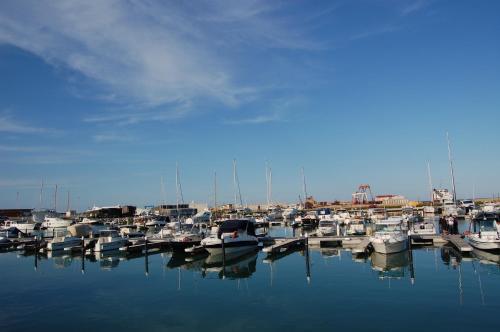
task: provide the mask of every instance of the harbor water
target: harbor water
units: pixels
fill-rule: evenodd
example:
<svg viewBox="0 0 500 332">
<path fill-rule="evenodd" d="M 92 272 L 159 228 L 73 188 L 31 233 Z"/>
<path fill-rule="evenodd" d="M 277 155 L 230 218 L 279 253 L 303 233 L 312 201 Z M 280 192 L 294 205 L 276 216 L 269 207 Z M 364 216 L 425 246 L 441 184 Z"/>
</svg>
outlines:
<svg viewBox="0 0 500 332">
<path fill-rule="evenodd" d="M 133 257 L 118 253 L 100 256 L 62 253 L 58 255 L 25 255 L 21 252 L 0 253 L 0 331 L 212 331 L 295 331 L 322 330 L 419 331 L 424 330 L 479 331 L 498 331 L 500 304 L 500 256 L 478 252 L 463 257 L 450 246 L 414 248 L 412 257 L 406 252 L 389 255 L 373 254 L 365 256 L 355 256 L 349 251 L 337 248 L 310 248 L 308 261 L 304 249 L 269 257 L 261 251 L 226 261 L 225 267 L 206 256 L 188 258 L 173 256 L 169 251 Z M 292 236 L 291 228 L 271 228 L 271 233 Z"/>
</svg>

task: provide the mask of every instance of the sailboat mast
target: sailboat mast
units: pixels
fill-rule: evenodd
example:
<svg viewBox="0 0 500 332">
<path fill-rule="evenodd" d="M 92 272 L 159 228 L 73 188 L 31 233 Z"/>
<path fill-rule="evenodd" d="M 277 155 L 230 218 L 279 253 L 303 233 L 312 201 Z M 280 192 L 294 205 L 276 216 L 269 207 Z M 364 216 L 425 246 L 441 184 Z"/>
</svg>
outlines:
<svg viewBox="0 0 500 332">
<path fill-rule="evenodd" d="M 269 170 L 267 160 L 266 162 L 265 172 L 266 180 L 266 194 L 267 208 L 268 210 L 270 205 L 269 192 Z"/>
<path fill-rule="evenodd" d="M 272 203 L 272 168 L 269 168 L 269 201 L 271 205 Z"/>
<path fill-rule="evenodd" d="M 237 196 L 236 179 L 236 159 L 233 159 L 233 182 L 234 200 L 234 208 L 236 208 L 237 204 Z"/>
<path fill-rule="evenodd" d="M 217 174 L 218 173 L 214 172 L 214 217 L 217 211 Z"/>
<path fill-rule="evenodd" d="M 428 182 L 429 181 L 430 199 L 432 205 L 433 202 L 433 189 L 431 173 L 430 162 L 427 162 Z"/>
<path fill-rule="evenodd" d="M 308 195 L 307 194 L 306 180 L 305 177 L 304 167 L 301 168 L 303 183 L 304 199 L 304 206 L 305 208 L 305 203 L 307 200 Z"/>
<path fill-rule="evenodd" d="M 176 161 L 176 204 L 177 216 L 179 219 L 179 179 L 178 168 L 178 164 Z"/>
<path fill-rule="evenodd" d="M 70 192 L 68 189 L 67 194 L 67 210 L 69 213 L 70 209 Z"/>
<path fill-rule="evenodd" d="M 54 200 L 54 211 L 57 212 L 57 194 L 58 186 L 56 183 L 55 187 Z"/>
<path fill-rule="evenodd" d="M 42 178 L 41 183 L 40 191 L 39 204 L 40 204 L 39 208 L 42 209 L 43 207 L 43 189 L 44 183 Z"/>
<path fill-rule="evenodd" d="M 450 144 L 449 135 L 447 131 L 446 135 L 447 136 L 448 150 L 448 154 L 450 166 L 450 171 L 452 184 L 453 196 L 453 200 L 456 205 L 456 191 L 454 173 L 453 162 Z"/>
</svg>

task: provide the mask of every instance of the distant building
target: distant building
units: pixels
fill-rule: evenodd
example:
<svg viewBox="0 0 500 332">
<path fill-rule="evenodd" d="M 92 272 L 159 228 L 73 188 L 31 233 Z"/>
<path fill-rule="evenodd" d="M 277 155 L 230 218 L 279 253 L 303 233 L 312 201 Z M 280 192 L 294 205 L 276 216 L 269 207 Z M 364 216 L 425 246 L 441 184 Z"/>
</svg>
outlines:
<svg viewBox="0 0 500 332">
<path fill-rule="evenodd" d="M 393 195 L 389 194 L 387 195 L 379 195 L 375 197 L 375 202 L 383 205 L 394 206 L 404 206 L 408 204 L 409 202 L 410 201 L 403 196 L 401 195 Z"/>
<path fill-rule="evenodd" d="M 13 218 L 21 218 L 30 217 L 32 213 L 32 209 L 0 209 L 0 217 Z"/>
</svg>

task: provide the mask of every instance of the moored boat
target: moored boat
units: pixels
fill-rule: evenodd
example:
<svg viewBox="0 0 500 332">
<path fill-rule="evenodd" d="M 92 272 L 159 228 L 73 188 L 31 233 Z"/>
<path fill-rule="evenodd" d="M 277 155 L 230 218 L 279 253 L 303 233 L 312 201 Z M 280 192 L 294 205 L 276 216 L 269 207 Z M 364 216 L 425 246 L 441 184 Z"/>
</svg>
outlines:
<svg viewBox="0 0 500 332">
<path fill-rule="evenodd" d="M 243 219 L 238 219 L 234 220 L 228 220 L 223 222 L 219 227 L 216 234 L 212 234 L 211 236 L 206 238 L 201 241 L 201 245 L 212 255 L 221 255 L 223 252 L 223 245 L 225 254 L 242 253 L 257 249 L 258 244 L 258 240 L 255 234 L 255 228 L 254 224 L 251 220 Z"/>
<path fill-rule="evenodd" d="M 395 218 L 393 219 L 387 219 L 378 221 L 375 225 L 375 231 L 374 236 L 370 237 L 370 241 L 375 251 L 375 252 L 387 254 L 390 253 L 395 253 L 403 251 L 408 248 L 408 240 L 406 234 L 403 233 L 401 226 L 402 220 Z"/>
</svg>

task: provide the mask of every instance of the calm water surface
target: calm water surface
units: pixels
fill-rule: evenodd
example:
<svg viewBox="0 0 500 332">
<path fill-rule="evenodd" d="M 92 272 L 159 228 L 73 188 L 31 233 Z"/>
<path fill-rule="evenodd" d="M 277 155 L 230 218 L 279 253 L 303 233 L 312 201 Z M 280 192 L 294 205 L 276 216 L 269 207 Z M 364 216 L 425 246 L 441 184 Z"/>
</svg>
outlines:
<svg viewBox="0 0 500 332">
<path fill-rule="evenodd" d="M 460 257 L 451 247 L 414 249 L 412 265 L 407 253 L 388 256 L 373 254 L 369 257 L 355 257 L 348 251 L 333 249 L 310 250 L 310 278 L 308 278 L 304 251 L 299 251 L 272 258 L 261 252 L 228 262 L 225 269 L 205 256 L 189 262 L 165 253 L 133 258 L 117 255 L 106 257 L 87 256 L 83 261 L 80 255 L 40 256 L 36 261 L 34 255 L 24 256 L 18 252 L 0 253 L 0 331 L 61 331 L 129 331 L 141 329 L 145 331 L 227 331 L 244 330 L 277 331 L 329 330 L 414 331 L 421 330 L 498 331 L 500 303 L 500 268 L 494 260 L 500 261 L 500 256 L 480 253 L 470 257 Z M 291 236 L 291 229 L 274 228 L 272 233 Z M 410 277 L 413 266 L 414 282 Z"/>
</svg>

